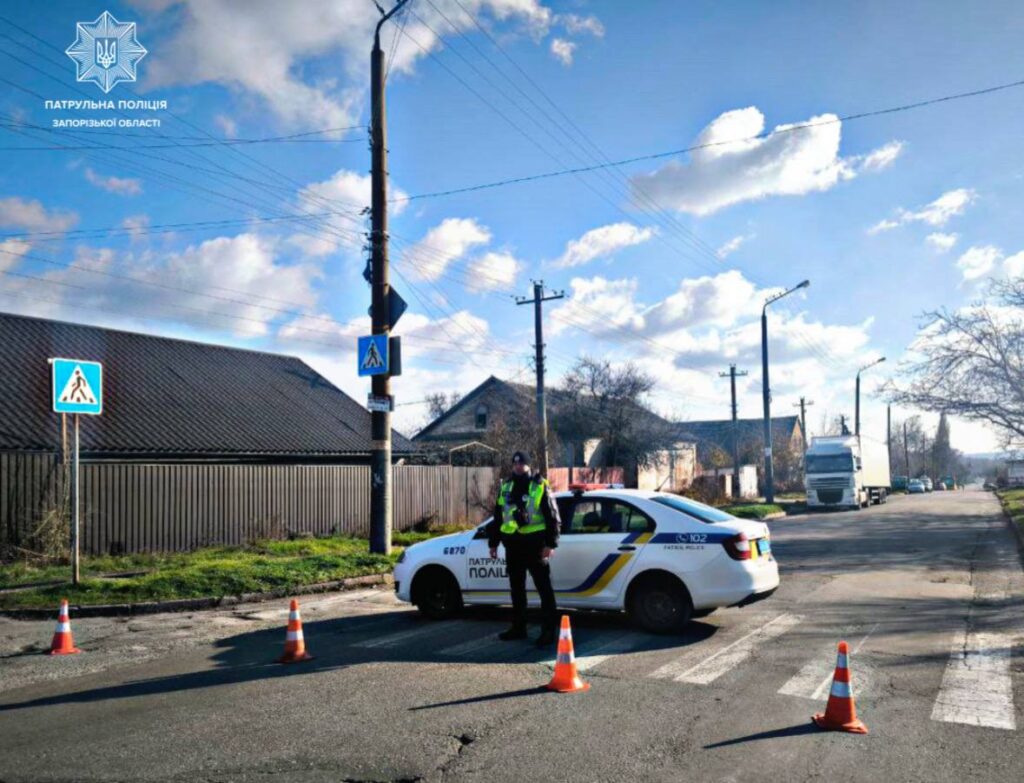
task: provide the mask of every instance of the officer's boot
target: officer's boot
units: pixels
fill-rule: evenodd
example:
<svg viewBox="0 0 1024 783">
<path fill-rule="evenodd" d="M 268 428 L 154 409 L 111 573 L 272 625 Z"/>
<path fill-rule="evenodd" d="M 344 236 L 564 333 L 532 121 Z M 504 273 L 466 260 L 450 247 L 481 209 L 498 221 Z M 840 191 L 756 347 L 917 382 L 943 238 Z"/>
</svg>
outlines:
<svg viewBox="0 0 1024 783">
<path fill-rule="evenodd" d="M 521 640 L 527 638 L 527 632 L 524 626 L 514 624 L 508 629 L 498 634 L 498 638 L 503 641 Z"/>
</svg>

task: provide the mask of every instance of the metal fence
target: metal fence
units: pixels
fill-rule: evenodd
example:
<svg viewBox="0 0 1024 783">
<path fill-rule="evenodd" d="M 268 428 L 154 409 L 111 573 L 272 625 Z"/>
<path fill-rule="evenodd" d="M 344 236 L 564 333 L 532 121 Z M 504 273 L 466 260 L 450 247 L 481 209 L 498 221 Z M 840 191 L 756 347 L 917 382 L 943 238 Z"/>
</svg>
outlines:
<svg viewBox="0 0 1024 783">
<path fill-rule="evenodd" d="M 93 463 L 81 465 L 82 551 L 91 554 L 180 551 L 213 545 L 238 545 L 257 538 L 278 538 L 293 534 L 327 535 L 337 533 L 365 536 L 369 533 L 369 467 L 363 466 Z M 422 519 L 439 523 L 474 523 L 482 519 L 492 496 L 492 468 L 437 466 L 399 466 L 394 469 L 393 500 L 395 530 L 409 529 Z M 32 548 L 32 535 L 41 520 L 61 504 L 64 471 L 57 457 L 47 454 L 0 453 L 0 546 Z"/>
</svg>

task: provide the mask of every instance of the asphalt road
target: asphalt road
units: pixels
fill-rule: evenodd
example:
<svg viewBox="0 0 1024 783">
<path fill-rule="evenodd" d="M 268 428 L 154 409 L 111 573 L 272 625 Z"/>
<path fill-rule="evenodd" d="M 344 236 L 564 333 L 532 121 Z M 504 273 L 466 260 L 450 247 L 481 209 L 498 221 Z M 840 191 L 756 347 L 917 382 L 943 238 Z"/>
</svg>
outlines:
<svg viewBox="0 0 1024 783">
<path fill-rule="evenodd" d="M 526 647 L 492 640 L 508 619 L 502 610 L 476 611 L 450 623 L 428 623 L 384 593 L 369 591 L 304 602 L 305 634 L 315 661 L 288 667 L 271 663 L 282 647 L 284 604 L 129 620 L 73 620 L 77 643 L 90 652 L 62 660 L 40 656 L 53 624 L 0 622 L 0 780 L 342 781 L 438 780 L 525 781 L 719 780 L 1024 781 L 1024 583 L 1015 544 L 990 495 L 975 491 L 901 497 L 869 511 L 797 517 L 771 525 L 784 583 L 773 598 L 743 609 L 723 610 L 693 624 L 683 637 L 652 637 L 632 630 L 619 615 L 574 614 L 574 639 L 590 692 L 563 696 L 539 690 L 550 676 L 547 658 Z M 809 724 L 810 714 L 823 708 L 839 639 L 849 641 L 858 711 L 871 730 L 866 736 L 820 732 Z"/>
</svg>

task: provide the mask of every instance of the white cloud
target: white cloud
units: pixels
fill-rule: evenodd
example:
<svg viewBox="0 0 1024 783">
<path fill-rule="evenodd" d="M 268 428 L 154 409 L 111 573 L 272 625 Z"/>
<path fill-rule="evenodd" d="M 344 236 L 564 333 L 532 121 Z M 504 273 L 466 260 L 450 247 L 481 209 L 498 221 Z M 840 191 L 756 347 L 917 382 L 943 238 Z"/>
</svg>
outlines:
<svg viewBox="0 0 1024 783">
<path fill-rule="evenodd" d="M 614 333 L 620 328 L 636 334 L 644 328 L 644 320 L 635 301 L 638 284 L 634 279 L 609 280 L 600 276 L 590 278 L 573 278 L 570 283 L 573 293 L 563 305 L 551 309 L 552 334 L 559 334 L 573 326 L 585 328 L 598 337 Z"/>
<path fill-rule="evenodd" d="M 867 171 L 880 171 L 885 169 L 892 165 L 902 152 L 904 147 L 904 143 L 900 141 L 892 141 L 873 151 L 860 159 L 860 164 L 863 169 Z"/>
<path fill-rule="evenodd" d="M 103 190 L 120 195 L 134 196 L 142 193 L 142 187 L 141 180 L 134 178 L 122 178 L 114 176 L 104 176 L 97 173 L 90 167 L 85 167 L 84 174 L 87 181 Z"/>
<path fill-rule="evenodd" d="M 121 223 L 121 227 L 126 229 L 133 242 L 140 239 L 148 228 L 150 224 L 150 220 L 148 216 L 144 214 L 139 214 L 126 217 Z"/>
<path fill-rule="evenodd" d="M 482 291 L 508 288 L 514 285 L 516 277 L 523 265 L 513 255 L 503 252 L 488 252 L 470 263 L 467 270 L 469 279 L 468 288 L 473 291 Z"/>
<path fill-rule="evenodd" d="M 214 118 L 214 122 L 227 138 L 238 138 L 238 126 L 234 119 L 227 115 L 223 114 L 217 114 Z"/>
<path fill-rule="evenodd" d="M 568 33 L 575 35 L 586 33 L 590 34 L 596 37 L 603 37 L 605 33 L 605 28 L 599 19 L 593 15 L 583 16 L 571 13 L 558 16 L 558 20 L 564 27 Z"/>
<path fill-rule="evenodd" d="M 668 373 L 688 368 L 708 373 L 720 367 L 723 361 L 758 367 L 761 347 L 760 314 L 765 297 L 779 291 L 759 288 L 736 270 L 683 280 L 676 291 L 652 303 L 637 301 L 638 284 L 635 279 L 576 278 L 571 281 L 572 295 L 561 305 L 551 307 L 552 334 L 560 334 L 568 330 L 581 330 L 600 342 L 602 350 L 633 359 L 655 362 Z M 770 333 L 773 368 L 773 386 L 780 391 L 787 389 L 787 377 L 808 384 L 810 375 L 823 381 L 832 374 L 844 378 L 869 346 L 873 318 L 858 324 L 832 324 L 809 320 L 805 314 L 795 310 L 800 300 L 796 296 L 773 307 Z M 830 357 L 826 364 L 821 357 L 827 353 Z"/>
<path fill-rule="evenodd" d="M 18 197 L 9 197 L 0 199 L 0 225 L 26 229 L 35 232 L 65 232 L 78 222 L 78 215 L 74 212 L 57 210 L 47 211 L 39 201 L 22 199 Z"/>
<path fill-rule="evenodd" d="M 559 268 L 579 266 L 596 259 L 609 256 L 622 249 L 645 242 L 654 236 L 654 228 L 642 228 L 627 222 L 619 222 L 590 230 L 580 237 L 567 243 L 564 253 L 554 262 L 554 266 Z"/>
<path fill-rule="evenodd" d="M 951 219 L 962 214 L 968 206 L 978 197 L 974 190 L 965 188 L 959 188 L 944 193 L 933 201 L 917 210 L 912 211 L 901 208 L 897 209 L 895 218 L 883 220 L 868 229 L 869 235 L 893 229 L 901 225 L 916 222 L 920 222 L 935 227 L 943 226 Z"/>
<path fill-rule="evenodd" d="M 798 195 L 829 189 L 841 181 L 853 178 L 861 171 L 878 169 L 880 162 L 899 153 L 892 143 L 865 156 L 845 159 L 839 156 L 841 125 L 833 113 L 813 117 L 796 130 L 793 124 L 779 125 L 766 137 L 764 116 L 755 106 L 722 113 L 697 136 L 696 145 L 708 145 L 693 151 L 689 162 L 672 161 L 655 172 L 634 176 L 632 183 L 635 191 L 673 209 L 703 216 L 734 204 L 775 195 Z"/>
<path fill-rule="evenodd" d="M 290 237 L 289 241 L 302 249 L 308 255 L 316 257 L 332 253 L 340 248 L 357 249 L 363 245 L 365 229 L 361 211 L 369 207 L 371 199 L 371 177 L 341 168 L 327 180 L 309 184 L 299 192 L 298 199 L 300 210 L 304 213 L 319 215 L 328 212 L 337 212 L 342 214 L 316 218 L 315 227 L 308 227 Z M 389 206 L 389 215 L 396 216 L 403 212 L 408 201 L 397 200 Z M 396 185 L 389 185 L 389 194 L 392 198 L 405 199 L 406 193 Z"/>
<path fill-rule="evenodd" d="M 31 247 L 30 243 L 24 240 L 16 238 L 11 238 L 0 242 L 0 273 L 13 268 L 28 251 Z"/>
<path fill-rule="evenodd" d="M 570 66 L 573 62 L 574 52 L 577 47 L 576 43 L 560 38 L 553 38 L 550 44 L 550 51 L 563 65 Z"/>
<path fill-rule="evenodd" d="M 1024 276 L 1024 250 L 1003 259 L 1003 273 L 1009 277 L 1019 277 Z"/>
<path fill-rule="evenodd" d="M 50 293 L 59 292 L 69 309 L 72 298 L 75 306 L 106 308 L 122 312 L 128 317 L 154 319 L 192 325 L 199 323 L 212 330 L 241 337 L 258 337 L 270 334 L 272 325 L 285 317 L 293 309 L 307 309 L 316 305 L 317 295 L 312 286 L 321 274 L 319 267 L 309 264 L 284 264 L 276 258 L 276 240 L 251 233 L 244 233 L 231 237 L 220 237 L 189 246 L 177 253 L 118 253 L 108 248 L 80 248 L 71 268 L 52 273 L 47 278 L 57 283 L 47 287 Z M 109 271 L 123 276 L 149 281 L 150 285 L 93 274 L 86 269 Z"/>
<path fill-rule="evenodd" d="M 278 0 L 136 0 L 137 4 L 170 12 L 160 18 L 177 22 L 159 48 L 152 47 L 145 71 L 147 89 L 214 82 L 259 97 L 280 118 L 293 126 L 338 127 L 356 124 L 365 90 L 369 46 L 379 14 L 373 3 L 362 0 L 312 0 L 284 5 Z M 546 34 L 554 15 L 536 0 L 463 0 L 463 5 L 478 16 L 485 12 L 499 22 L 520 22 L 534 38 Z M 409 71 L 416 61 L 442 44 L 426 25 L 438 30 L 449 30 L 437 12 L 426 6 L 415 9 L 426 24 L 411 17 L 405 21 L 405 32 L 421 45 L 405 41 L 392 62 L 392 70 Z M 341 70 L 342 77 L 328 76 L 312 79 L 305 76 L 305 68 L 317 58 L 330 62 L 332 71 Z M 472 28 L 473 22 L 456 8 L 446 12 L 459 29 Z M 391 23 L 381 44 L 387 51 L 399 25 Z"/>
<path fill-rule="evenodd" d="M 959 234 L 955 233 L 950 233 L 936 232 L 929 234 L 926 238 L 926 242 L 935 249 L 940 252 L 946 252 L 952 249 L 959 239 Z"/>
<path fill-rule="evenodd" d="M 718 258 L 723 260 L 736 251 L 751 238 L 751 235 L 737 235 L 726 242 L 715 251 Z"/>
<path fill-rule="evenodd" d="M 973 246 L 963 253 L 956 262 L 962 273 L 964 280 L 974 280 L 988 274 L 1003 257 L 1002 251 L 998 247 L 991 245 Z"/>
<path fill-rule="evenodd" d="M 402 254 L 403 261 L 413 267 L 415 276 L 421 279 L 434 280 L 442 276 L 450 264 L 462 257 L 473 248 L 491 242 L 491 232 L 472 218 L 447 218 L 437 226 L 429 230 L 425 236 Z"/>
</svg>

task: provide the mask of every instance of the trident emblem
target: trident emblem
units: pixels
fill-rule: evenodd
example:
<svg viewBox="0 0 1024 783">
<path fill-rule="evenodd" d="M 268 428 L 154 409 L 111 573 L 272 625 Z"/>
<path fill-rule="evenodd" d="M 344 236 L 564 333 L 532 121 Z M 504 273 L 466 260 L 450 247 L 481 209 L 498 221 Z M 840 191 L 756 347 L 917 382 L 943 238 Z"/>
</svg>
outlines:
<svg viewBox="0 0 1024 783">
<path fill-rule="evenodd" d="M 105 69 L 109 69 L 117 63 L 117 38 L 96 38 L 96 62 Z"/>
</svg>

